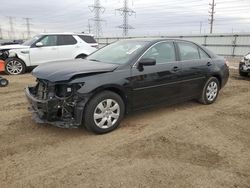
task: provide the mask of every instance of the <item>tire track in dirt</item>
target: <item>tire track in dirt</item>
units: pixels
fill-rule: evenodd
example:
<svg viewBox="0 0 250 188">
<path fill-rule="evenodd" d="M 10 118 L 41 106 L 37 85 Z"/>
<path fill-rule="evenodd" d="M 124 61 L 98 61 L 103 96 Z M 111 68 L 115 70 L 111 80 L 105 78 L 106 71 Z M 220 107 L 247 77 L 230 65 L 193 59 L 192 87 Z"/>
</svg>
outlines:
<svg viewBox="0 0 250 188">
<path fill-rule="evenodd" d="M 164 187 L 168 185 L 178 187 L 246 187 L 250 184 L 248 176 L 250 169 L 247 162 L 248 150 L 250 146 L 248 133 L 249 129 L 248 123 L 249 103 L 243 102 L 250 98 L 249 81 L 236 79 L 231 76 L 228 85 L 222 91 L 216 103 L 208 106 L 204 106 L 192 101 L 177 105 L 155 108 L 131 115 L 122 122 L 121 128 L 109 134 L 97 136 L 80 129 L 70 130 L 56 128 L 48 125 L 40 126 L 34 123 L 24 104 L 23 97 L 17 98 L 19 91 L 11 93 L 16 98 L 4 104 L 4 110 L 0 110 L 3 115 L 0 121 L 0 187 L 91 187 Z M 22 95 L 24 86 L 33 82 L 29 74 L 19 77 L 24 79 L 25 83 L 19 85 L 20 79 L 17 84 L 20 89 L 20 96 Z M 9 89 L 13 89 L 15 85 L 15 78 L 9 77 L 13 82 Z M 19 105 L 16 110 L 12 109 L 15 104 Z M 6 99 L 12 98 L 10 93 Z M 12 107 L 7 109 L 8 104 Z"/>
</svg>

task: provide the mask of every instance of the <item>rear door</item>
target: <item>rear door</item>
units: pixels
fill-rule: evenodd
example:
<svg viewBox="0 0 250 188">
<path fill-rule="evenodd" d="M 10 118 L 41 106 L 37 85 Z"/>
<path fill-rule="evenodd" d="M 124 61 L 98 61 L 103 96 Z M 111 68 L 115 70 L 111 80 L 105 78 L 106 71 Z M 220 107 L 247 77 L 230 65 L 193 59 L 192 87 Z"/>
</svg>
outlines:
<svg viewBox="0 0 250 188">
<path fill-rule="evenodd" d="M 95 37 L 93 37 L 89 35 L 78 35 L 78 37 L 80 37 L 83 41 L 87 43 L 92 47 L 96 47 L 97 49 L 98 45 L 98 44 L 94 38 Z"/>
<path fill-rule="evenodd" d="M 142 108 L 146 106 L 154 105 L 168 100 L 171 101 L 178 99 L 180 90 L 180 84 L 177 82 L 181 79 L 179 74 L 181 70 L 180 63 L 176 61 L 176 54 L 175 47 L 173 42 L 160 42 L 150 47 L 147 51 L 141 58 L 151 58 L 156 60 L 156 65 L 152 66 L 144 66 L 144 71 L 139 71 L 136 66 L 132 68 L 132 79 L 131 79 L 133 91 L 133 107 L 136 109 Z"/>
<path fill-rule="evenodd" d="M 184 41 L 180 41 L 182 42 L 177 42 L 179 58 L 181 65 L 182 68 L 181 73 L 183 82 L 182 87 L 182 92 L 183 98 L 187 98 L 200 95 L 200 93 L 206 80 L 206 78 L 212 65 L 212 62 L 210 58 L 207 53 L 200 48 L 200 47 L 193 43 Z"/>
<path fill-rule="evenodd" d="M 56 35 L 49 35 L 45 36 L 38 41 L 36 42 L 40 42 L 44 45 L 38 48 L 35 44 L 31 46 L 30 51 L 30 58 L 31 66 L 37 65 L 51 61 L 54 61 L 58 59 L 58 52 L 57 39 L 58 39 Z"/>
<path fill-rule="evenodd" d="M 72 35 L 58 35 L 58 40 L 57 45 L 58 43 L 58 51 L 59 57 L 58 55 L 58 60 L 67 60 L 74 59 L 75 51 L 78 50 L 77 41 Z"/>
</svg>

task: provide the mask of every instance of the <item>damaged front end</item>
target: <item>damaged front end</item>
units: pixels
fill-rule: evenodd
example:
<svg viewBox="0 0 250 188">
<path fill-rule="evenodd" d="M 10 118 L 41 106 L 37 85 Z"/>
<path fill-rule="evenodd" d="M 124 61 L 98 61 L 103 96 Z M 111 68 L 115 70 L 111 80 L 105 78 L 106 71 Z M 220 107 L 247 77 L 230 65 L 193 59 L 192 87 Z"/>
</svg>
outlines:
<svg viewBox="0 0 250 188">
<path fill-rule="evenodd" d="M 245 56 L 240 62 L 239 66 L 239 70 L 242 72 L 250 73 L 250 54 L 249 54 Z"/>
<path fill-rule="evenodd" d="M 82 118 L 84 107 L 87 101 L 88 97 L 81 94 L 77 92 L 84 84 L 82 83 L 78 84 L 56 83 L 57 84 L 44 80 L 39 80 L 38 78 L 36 87 L 27 87 L 25 91 L 28 100 L 31 106 L 30 109 L 33 112 L 35 121 L 38 123 L 47 123 L 55 125 L 59 127 L 68 128 L 75 128 L 79 127 L 82 123 Z"/>
<path fill-rule="evenodd" d="M 9 50 L 0 50 L 0 60 L 4 60 L 3 61 L 7 59 L 9 56 Z"/>
</svg>

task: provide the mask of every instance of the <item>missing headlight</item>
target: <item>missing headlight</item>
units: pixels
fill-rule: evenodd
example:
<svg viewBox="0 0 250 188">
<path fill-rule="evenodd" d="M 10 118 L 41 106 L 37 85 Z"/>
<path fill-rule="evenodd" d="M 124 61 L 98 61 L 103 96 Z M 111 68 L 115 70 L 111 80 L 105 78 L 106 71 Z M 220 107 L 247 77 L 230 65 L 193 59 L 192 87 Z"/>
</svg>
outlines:
<svg viewBox="0 0 250 188">
<path fill-rule="evenodd" d="M 55 89 L 55 93 L 57 97 L 62 98 L 67 98 L 71 96 L 72 96 L 73 90 L 72 85 L 60 84 L 61 85 L 56 85 Z"/>
</svg>

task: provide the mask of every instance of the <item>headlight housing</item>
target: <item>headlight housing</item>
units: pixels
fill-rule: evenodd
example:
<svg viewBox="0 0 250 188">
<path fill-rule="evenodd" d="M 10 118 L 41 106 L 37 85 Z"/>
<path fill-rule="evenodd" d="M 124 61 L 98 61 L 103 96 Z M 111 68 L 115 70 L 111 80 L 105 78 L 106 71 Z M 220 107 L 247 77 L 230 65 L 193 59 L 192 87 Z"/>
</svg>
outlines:
<svg viewBox="0 0 250 188">
<path fill-rule="evenodd" d="M 59 84 L 55 85 L 55 93 L 56 97 L 61 98 L 68 98 L 72 96 L 74 92 L 75 92 L 79 89 L 85 84 L 83 83 L 75 83 L 73 84 Z"/>
<path fill-rule="evenodd" d="M 55 86 L 55 93 L 57 97 L 62 98 L 67 98 L 71 96 L 73 92 L 73 88 L 72 85 L 63 84 L 59 84 Z"/>
</svg>

